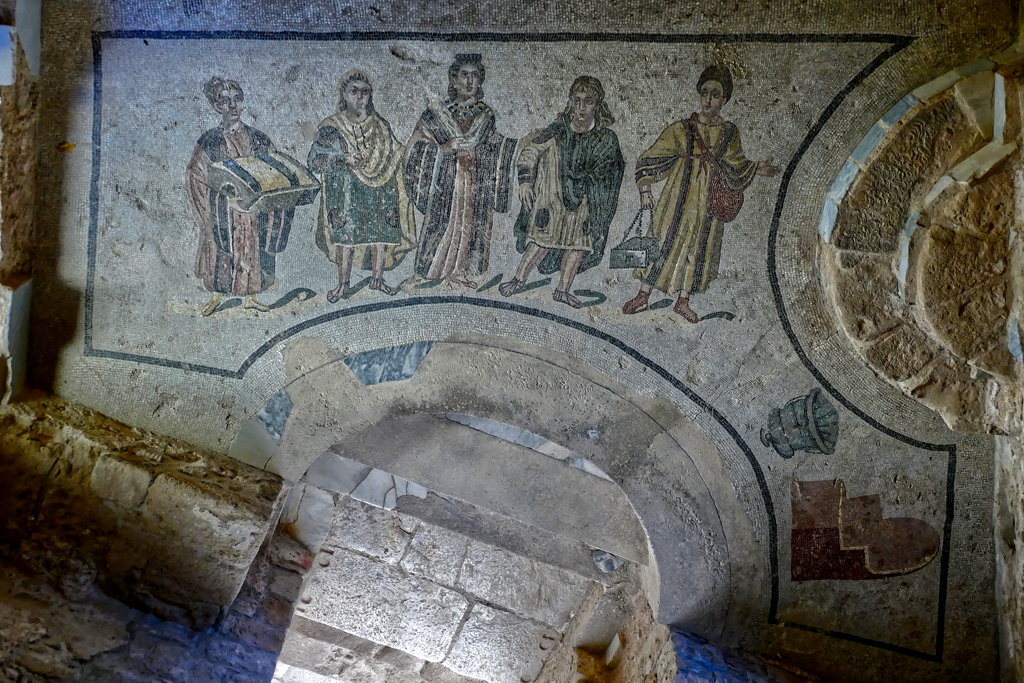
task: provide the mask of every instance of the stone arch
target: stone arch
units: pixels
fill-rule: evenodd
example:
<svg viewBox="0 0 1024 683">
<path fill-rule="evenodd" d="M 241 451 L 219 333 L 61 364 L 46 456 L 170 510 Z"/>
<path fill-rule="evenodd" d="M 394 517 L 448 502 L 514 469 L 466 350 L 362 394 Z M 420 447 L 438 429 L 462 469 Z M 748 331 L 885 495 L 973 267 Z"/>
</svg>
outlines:
<svg viewBox="0 0 1024 683">
<path fill-rule="evenodd" d="M 365 386 L 337 355 L 318 340 L 300 339 L 283 353 L 290 380 L 285 389 L 292 404 L 279 446 L 265 466 L 295 484 L 322 453 L 358 434 L 386 427 L 390 422 L 424 414 L 461 413 L 512 425 L 550 440 L 586 458 L 620 486 L 649 538 L 648 591 L 660 622 L 679 625 L 718 640 L 735 641 L 760 605 L 764 561 L 747 514 L 738 500 L 721 453 L 701 429 L 667 401 L 644 398 L 572 358 L 521 343 L 487 338 L 458 343 L 437 343 L 409 380 Z M 453 463 L 395 457 L 363 462 L 414 482 L 422 479 L 431 467 L 438 471 Z"/>
<path fill-rule="evenodd" d="M 1020 270 L 1019 209 L 1013 210 L 1020 174 L 1022 53 L 1017 47 L 955 69 L 909 93 L 873 126 L 842 168 L 827 196 L 819 230 L 822 240 L 818 253 L 822 284 L 846 338 L 871 369 L 901 391 L 939 413 L 950 428 L 965 431 L 1016 434 L 1021 433 L 1019 313 Z"/>
</svg>

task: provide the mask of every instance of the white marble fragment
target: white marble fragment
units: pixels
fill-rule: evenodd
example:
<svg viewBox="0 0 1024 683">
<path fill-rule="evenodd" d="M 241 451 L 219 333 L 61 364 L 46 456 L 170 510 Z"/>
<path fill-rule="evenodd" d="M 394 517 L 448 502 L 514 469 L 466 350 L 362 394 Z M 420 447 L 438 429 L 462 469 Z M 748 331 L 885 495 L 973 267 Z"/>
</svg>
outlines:
<svg viewBox="0 0 1024 683">
<path fill-rule="evenodd" d="M 351 497 L 381 508 L 385 507 L 385 500 L 388 492 L 392 490 L 395 485 L 393 475 L 377 469 L 372 469 L 358 486 L 351 493 Z"/>
</svg>

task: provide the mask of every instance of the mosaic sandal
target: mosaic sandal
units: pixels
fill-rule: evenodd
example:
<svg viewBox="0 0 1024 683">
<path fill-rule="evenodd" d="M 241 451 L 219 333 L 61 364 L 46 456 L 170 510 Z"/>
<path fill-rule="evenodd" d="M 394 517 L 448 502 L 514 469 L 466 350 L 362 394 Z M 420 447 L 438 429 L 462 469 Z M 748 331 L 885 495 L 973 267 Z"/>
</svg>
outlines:
<svg viewBox="0 0 1024 683">
<path fill-rule="evenodd" d="M 673 311 L 689 322 L 695 324 L 699 322 L 699 315 L 689 307 L 688 298 L 679 297 L 673 307 Z"/>
<path fill-rule="evenodd" d="M 635 297 L 624 304 L 622 310 L 623 313 L 629 315 L 635 314 L 648 308 L 649 304 L 650 292 L 641 290 Z"/>
<path fill-rule="evenodd" d="M 372 278 L 368 287 L 372 290 L 379 291 L 389 296 L 393 296 L 397 294 L 399 290 L 386 284 L 383 278 Z"/>
<path fill-rule="evenodd" d="M 583 302 L 578 298 L 566 291 L 559 290 L 555 289 L 552 295 L 554 301 L 568 305 L 574 308 L 582 308 Z"/>
<path fill-rule="evenodd" d="M 525 280 L 519 280 L 513 277 L 510 281 L 501 284 L 498 288 L 501 295 L 505 297 L 509 297 L 520 293 L 525 290 L 527 283 Z"/>
<path fill-rule="evenodd" d="M 261 312 L 268 312 L 271 310 L 269 306 L 257 300 L 255 295 L 247 295 L 244 300 L 244 309 L 255 310 Z"/>
<path fill-rule="evenodd" d="M 343 282 L 345 283 L 340 283 L 338 287 L 328 292 L 326 296 L 329 303 L 336 303 L 343 298 L 347 298 L 350 289 L 349 282 Z"/>
<path fill-rule="evenodd" d="M 222 294 L 215 292 L 209 302 L 205 305 L 201 311 L 201 315 L 205 317 L 212 315 L 220 304 L 222 299 Z"/>
</svg>

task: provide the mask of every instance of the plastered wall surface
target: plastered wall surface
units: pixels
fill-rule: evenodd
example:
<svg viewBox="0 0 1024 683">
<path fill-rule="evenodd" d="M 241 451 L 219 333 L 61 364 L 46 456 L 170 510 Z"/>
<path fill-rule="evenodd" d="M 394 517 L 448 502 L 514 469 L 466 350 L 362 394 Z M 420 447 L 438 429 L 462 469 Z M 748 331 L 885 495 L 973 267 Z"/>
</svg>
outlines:
<svg viewBox="0 0 1024 683">
<path fill-rule="evenodd" d="M 836 328 L 816 276 L 817 225 L 829 185 L 862 137 L 904 94 L 939 74 L 1010 44 L 1014 16 L 1002 3 L 952 7 L 805 5 L 640 8 L 474 6 L 459 12 L 423 6 L 230 5 L 188 0 L 181 5 L 44 2 L 43 126 L 40 131 L 41 196 L 33 310 L 34 375 L 62 395 L 125 421 L 226 453 L 239 430 L 283 389 L 299 407 L 266 447 L 279 473 L 289 469 L 275 443 L 311 463 L 287 430 L 318 400 L 300 380 L 320 365 L 359 353 L 417 342 L 491 341 L 529 357 L 557 355 L 561 368 L 488 366 L 473 390 L 459 353 L 428 355 L 425 367 L 452 411 L 474 403 L 470 390 L 500 406 L 541 390 L 557 405 L 564 367 L 579 364 L 622 394 L 667 401 L 713 444 L 733 489 L 733 503 L 750 521 L 765 571 L 746 645 L 809 662 L 842 681 L 855 674 L 873 681 L 897 666 L 906 680 L 989 679 L 994 669 L 991 526 L 991 444 L 988 438 L 950 432 L 938 417 L 873 376 Z M 244 94 L 239 115 L 255 157 L 275 150 L 317 179 L 308 203 L 243 214 L 221 196 L 225 234 L 260 234 L 258 246 L 220 242 L 233 265 L 196 267 L 218 218 L 197 220 L 196 207 L 212 206 L 194 172 L 208 173 L 217 145 L 196 143 L 225 120 L 202 92 L 213 76 L 237 82 Z M 380 242 L 397 242 L 379 273 L 357 254 L 346 289 L 339 289 L 338 267 L 317 245 L 318 230 L 332 246 L 352 243 L 341 214 L 355 226 L 351 162 L 364 162 L 323 129 L 338 112 L 338 79 L 355 67 L 365 72 L 376 112 L 395 135 L 393 215 Z M 449 67 L 457 57 L 486 69 L 482 88 L 496 137 L 445 150 L 422 142 L 448 97 Z M 657 250 L 684 280 L 656 279 L 645 311 L 623 312 L 641 285 L 631 268 L 611 268 L 613 254 L 644 201 L 637 187 L 638 167 L 643 188 L 653 173 Z M 712 211 L 708 177 L 726 161 L 685 163 L 724 130 L 734 136 L 728 172 L 744 201 L 735 217 L 725 221 Z M 579 430 L 565 433 L 560 415 L 530 416 L 532 432 L 579 453 L 613 435 L 596 407 L 570 420 Z M 567 288 L 555 257 L 550 273 L 522 272 L 516 222 L 530 241 L 595 257 Z M 545 238 L 533 202 L 560 218 L 568 176 L 586 198 L 588 239 Z M 574 134 L 570 119 L 555 131 L 575 78 L 595 76 L 611 115 Z M 732 94 L 715 126 L 688 122 L 702 107 L 697 81 L 710 64 L 729 70 Z M 539 149 L 562 155 L 577 165 L 557 166 L 561 185 L 540 200 Z M 388 389 L 367 387 L 363 395 L 350 388 L 338 404 L 380 401 Z M 675 205 L 693 244 L 665 236 Z M 663 583 L 686 580 L 673 562 L 658 562 Z M 328 166 L 314 169 L 318 144 L 340 186 L 329 190 Z M 671 535 L 675 521 L 649 521 L 647 533 Z M 536 189 L 532 203 L 523 198 L 522 183 Z"/>
</svg>

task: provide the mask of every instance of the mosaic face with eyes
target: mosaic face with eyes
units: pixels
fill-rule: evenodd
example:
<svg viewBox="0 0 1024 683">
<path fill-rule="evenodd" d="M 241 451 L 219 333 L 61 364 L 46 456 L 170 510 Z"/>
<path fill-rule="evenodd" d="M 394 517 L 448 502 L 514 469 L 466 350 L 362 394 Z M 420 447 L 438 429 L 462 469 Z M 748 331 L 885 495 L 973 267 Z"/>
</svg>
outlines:
<svg viewBox="0 0 1024 683">
<path fill-rule="evenodd" d="M 580 133 L 588 131 L 593 126 L 596 112 L 598 105 L 598 100 L 593 94 L 580 90 L 575 90 L 570 95 L 569 102 L 572 113 L 571 126 L 575 131 Z"/>
<path fill-rule="evenodd" d="M 481 76 L 479 67 L 473 64 L 462 64 L 452 80 L 456 93 L 456 100 L 460 102 L 468 102 L 477 98 L 478 93 L 481 83 Z"/>
<path fill-rule="evenodd" d="M 699 95 L 701 104 L 701 111 L 699 117 L 702 123 L 709 124 L 718 124 L 722 120 L 720 115 L 722 107 L 727 101 L 724 92 L 724 88 L 722 84 L 714 80 L 709 80 L 702 85 L 699 91 Z"/>
<path fill-rule="evenodd" d="M 239 123 L 244 97 L 242 92 L 233 86 L 222 90 L 218 98 L 213 104 L 214 109 L 222 115 L 225 127 L 233 127 Z"/>
<path fill-rule="evenodd" d="M 366 82 L 359 80 L 355 80 L 346 85 L 341 94 L 343 107 L 346 115 L 358 121 L 364 120 L 367 114 L 368 104 L 372 95 L 372 87 Z"/>
</svg>

